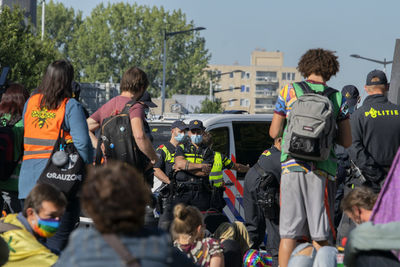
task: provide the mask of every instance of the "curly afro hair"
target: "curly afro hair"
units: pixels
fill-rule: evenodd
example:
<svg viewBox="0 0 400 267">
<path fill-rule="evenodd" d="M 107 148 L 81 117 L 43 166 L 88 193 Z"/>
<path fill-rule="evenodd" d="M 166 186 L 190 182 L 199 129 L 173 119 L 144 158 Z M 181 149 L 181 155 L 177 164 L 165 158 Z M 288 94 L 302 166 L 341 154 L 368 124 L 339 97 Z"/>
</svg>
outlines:
<svg viewBox="0 0 400 267">
<path fill-rule="evenodd" d="M 302 76 L 306 78 L 313 74 L 321 76 L 326 82 L 339 71 L 339 63 L 336 56 L 333 51 L 325 50 L 321 48 L 311 49 L 306 52 L 300 59 L 297 69 L 302 75 Z"/>
</svg>

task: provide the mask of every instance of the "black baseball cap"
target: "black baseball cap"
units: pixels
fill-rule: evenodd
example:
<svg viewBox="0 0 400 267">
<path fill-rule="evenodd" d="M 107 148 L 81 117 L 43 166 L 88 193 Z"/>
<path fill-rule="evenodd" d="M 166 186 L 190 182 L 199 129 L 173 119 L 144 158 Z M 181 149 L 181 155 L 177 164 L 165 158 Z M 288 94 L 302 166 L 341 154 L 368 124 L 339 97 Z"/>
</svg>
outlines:
<svg viewBox="0 0 400 267">
<path fill-rule="evenodd" d="M 383 71 L 376 69 L 367 74 L 366 85 L 387 85 L 388 83 L 386 75 Z"/>
<path fill-rule="evenodd" d="M 193 130 L 196 129 L 204 130 L 204 129 L 202 121 L 198 120 L 192 120 L 191 122 L 190 120 L 189 126 L 189 130 Z"/>
<path fill-rule="evenodd" d="M 187 130 L 188 128 L 188 127 L 183 121 L 177 120 L 173 122 L 171 126 L 171 129 L 177 128 L 181 130 Z"/>
<path fill-rule="evenodd" d="M 145 91 L 141 98 L 137 101 L 142 102 L 150 108 L 154 108 L 158 106 L 153 102 L 152 102 L 150 93 L 147 91 Z"/>
<path fill-rule="evenodd" d="M 358 104 L 359 96 L 359 92 L 357 88 L 353 85 L 347 85 L 343 87 L 341 92 L 342 94 L 346 99 L 348 106 L 355 106 Z"/>
</svg>

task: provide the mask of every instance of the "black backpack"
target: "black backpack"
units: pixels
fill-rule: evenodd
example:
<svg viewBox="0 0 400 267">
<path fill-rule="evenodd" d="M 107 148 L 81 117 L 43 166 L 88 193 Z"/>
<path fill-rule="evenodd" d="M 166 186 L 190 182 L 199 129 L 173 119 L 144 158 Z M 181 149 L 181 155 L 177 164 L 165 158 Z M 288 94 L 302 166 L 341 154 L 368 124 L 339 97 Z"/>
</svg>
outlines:
<svg viewBox="0 0 400 267">
<path fill-rule="evenodd" d="M 100 136 L 98 139 L 98 143 L 96 153 L 96 159 L 95 161 L 96 165 L 100 165 L 103 154 L 101 146 L 104 143 L 104 155 L 107 160 L 116 160 L 127 163 L 141 170 L 144 168 L 144 155 L 137 146 L 132 131 L 129 110 L 136 102 L 135 100 L 130 100 L 125 106 L 121 113 L 109 117 L 104 119 L 101 126 Z"/>
<path fill-rule="evenodd" d="M 14 119 L 7 122 L 6 121 L 5 126 L 0 126 L 0 180 L 6 180 L 10 177 L 18 163 L 18 161 L 14 161 L 14 134 L 12 128 L 20 119 L 19 117 L 18 120 Z"/>
</svg>

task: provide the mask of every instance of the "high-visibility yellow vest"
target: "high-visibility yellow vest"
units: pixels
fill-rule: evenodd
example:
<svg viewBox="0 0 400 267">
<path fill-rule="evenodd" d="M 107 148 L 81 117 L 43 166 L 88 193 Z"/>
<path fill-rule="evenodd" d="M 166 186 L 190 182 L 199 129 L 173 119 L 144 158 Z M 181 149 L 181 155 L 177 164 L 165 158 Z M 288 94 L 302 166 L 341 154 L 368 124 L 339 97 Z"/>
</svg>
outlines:
<svg viewBox="0 0 400 267">
<path fill-rule="evenodd" d="M 202 164 L 203 162 L 203 156 L 200 154 L 198 154 L 192 153 L 192 149 L 191 151 L 190 146 L 187 150 L 184 146 L 183 148 L 184 152 L 184 156 L 185 160 L 186 160 L 192 163 Z"/>
<path fill-rule="evenodd" d="M 15 267 L 24 266 L 41 266 L 45 267 L 54 265 L 58 259 L 58 256 L 54 254 L 37 240 L 22 224 L 17 218 L 17 214 L 10 214 L 5 217 L 1 218 L 4 223 L 8 223 L 18 227 L 18 229 L 6 231 L 0 235 L 8 244 L 10 252 L 9 255 L 9 259 L 5 266 L 8 267 L 17 266 Z"/>
<path fill-rule="evenodd" d="M 223 165 L 221 153 L 217 152 L 215 152 L 214 155 L 214 160 L 211 171 L 209 175 L 209 180 L 212 186 L 217 187 L 221 187 L 223 184 L 223 173 L 222 168 L 223 170 Z"/>
<path fill-rule="evenodd" d="M 165 158 L 165 162 L 170 163 L 174 163 L 175 157 L 175 151 L 174 153 L 170 153 L 170 152 L 166 146 L 164 145 L 163 145 L 158 148 L 165 152 L 166 157 Z M 184 148 L 182 144 L 178 145 L 181 146 L 183 148 Z"/>
</svg>

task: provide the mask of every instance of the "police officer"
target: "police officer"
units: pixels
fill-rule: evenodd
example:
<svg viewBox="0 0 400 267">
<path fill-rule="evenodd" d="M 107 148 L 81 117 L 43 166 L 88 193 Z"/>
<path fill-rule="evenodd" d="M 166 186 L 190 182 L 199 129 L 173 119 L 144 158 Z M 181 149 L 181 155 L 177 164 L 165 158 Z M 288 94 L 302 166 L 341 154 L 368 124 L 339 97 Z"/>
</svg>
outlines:
<svg viewBox="0 0 400 267">
<path fill-rule="evenodd" d="M 174 206 L 179 203 L 195 206 L 201 211 L 207 211 L 210 207 L 211 190 L 209 184 L 208 178 L 211 168 L 211 164 L 205 164 L 203 157 L 205 148 L 201 146 L 204 129 L 202 122 L 199 120 L 192 120 L 189 124 L 189 128 L 188 135 L 191 141 L 182 145 L 184 146 L 178 146 L 176 150 L 174 169 L 177 171 L 176 176 L 176 180 L 177 186 L 173 198 L 173 204 Z"/>
<path fill-rule="evenodd" d="M 172 167 L 173 167 L 175 160 L 175 155 L 176 147 L 184 141 L 188 127 L 183 121 L 176 120 L 178 121 L 173 122 L 171 126 L 171 136 L 170 141 L 166 143 L 161 145 L 156 149 L 156 153 L 159 159 L 154 166 L 154 174 L 157 178 L 163 182 L 160 188 L 160 192 L 159 203 L 161 214 L 159 221 L 159 227 L 163 229 L 168 231 L 170 224 L 172 220 L 172 208 L 171 206 L 173 186 L 169 186 L 173 177 L 174 172 Z"/>
<path fill-rule="evenodd" d="M 222 213 L 222 209 L 227 205 L 223 197 L 223 193 L 225 190 L 225 184 L 223 178 L 223 169 L 231 169 L 235 170 L 239 172 L 246 173 L 249 169 L 249 167 L 239 163 L 235 163 L 232 161 L 225 155 L 212 149 L 212 135 L 208 132 L 204 132 L 203 137 L 203 141 L 202 143 L 205 148 L 204 154 L 203 158 L 205 163 L 208 163 L 212 165 L 211 170 L 209 176 L 209 181 L 211 186 L 212 194 L 210 206 Z"/>
<path fill-rule="evenodd" d="M 245 215 L 245 224 L 248 231 L 252 244 L 252 248 L 258 249 L 264 238 L 267 229 L 268 237 L 266 247 L 267 251 L 273 256 L 273 262 L 277 267 L 278 259 L 278 252 L 280 240 L 279 231 L 279 188 L 281 172 L 281 165 L 280 160 L 281 152 L 281 137 L 274 139 L 274 145 L 270 148 L 264 151 L 259 158 L 256 164 L 250 168 L 245 177 L 244 188 L 243 203 Z"/>
<path fill-rule="evenodd" d="M 350 157 L 360 169 L 366 180 L 365 185 L 370 187 L 377 192 L 379 192 L 397 151 L 400 145 L 400 107 L 388 101 L 387 94 L 389 87 L 385 73 L 379 70 L 373 70 L 367 76 L 365 90 L 368 95 L 360 108 L 353 113 L 351 117 L 352 145 L 349 150 Z"/>
</svg>

